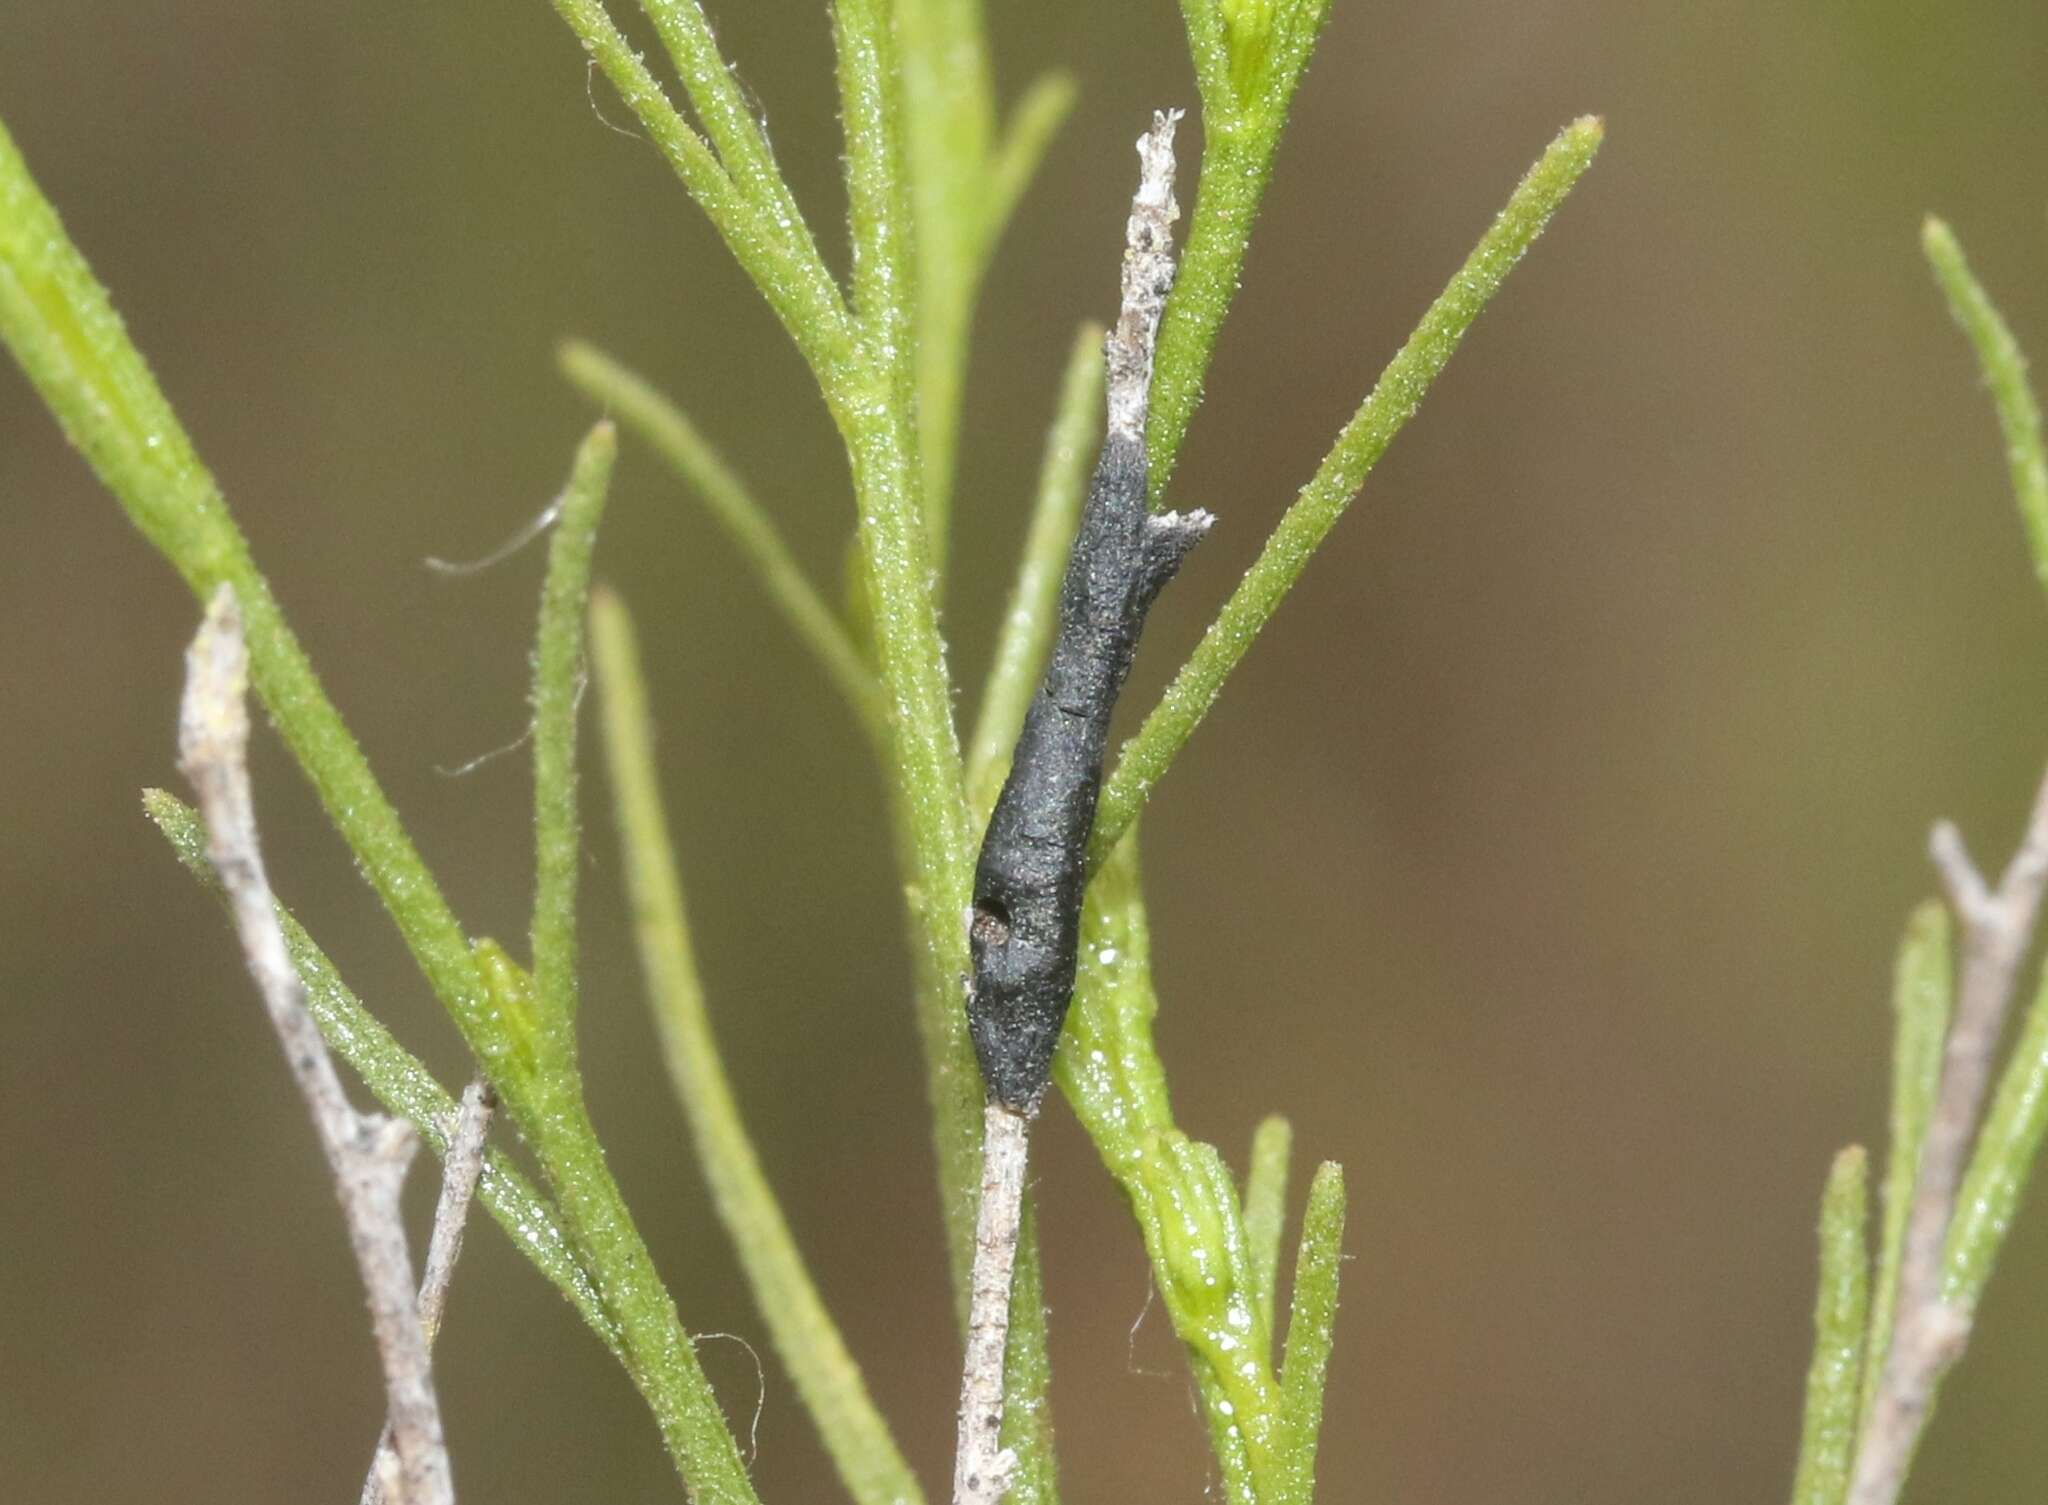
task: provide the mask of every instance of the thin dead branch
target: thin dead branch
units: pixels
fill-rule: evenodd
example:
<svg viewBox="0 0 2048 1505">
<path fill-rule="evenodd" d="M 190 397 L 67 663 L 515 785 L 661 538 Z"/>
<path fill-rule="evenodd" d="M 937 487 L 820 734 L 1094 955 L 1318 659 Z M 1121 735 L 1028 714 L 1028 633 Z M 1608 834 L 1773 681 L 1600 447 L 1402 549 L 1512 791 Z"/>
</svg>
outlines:
<svg viewBox="0 0 2048 1505">
<path fill-rule="evenodd" d="M 304 986 L 288 955 L 261 856 L 246 764 L 248 660 L 238 605 L 231 586 L 220 587 L 187 654 L 186 685 L 180 713 L 180 763 L 194 787 L 209 834 L 210 855 L 228 895 L 247 962 L 309 1110 L 333 1176 L 366 1292 L 385 1377 L 396 1467 L 388 1470 L 399 1505 L 453 1505 L 452 1481 L 400 1213 L 400 1190 L 419 1140 L 409 1124 L 378 1114 L 360 1115 L 352 1108 L 307 1004 Z"/>
<path fill-rule="evenodd" d="M 1939 1380 L 1961 1354 L 1969 1338 L 1972 1312 L 1942 1298 L 1943 1263 L 1958 1193 L 1977 1128 L 1994 1058 L 2048 883 L 2048 779 L 2043 780 L 2022 843 L 1994 889 L 1976 869 L 1956 828 L 1946 821 L 1934 827 L 1929 851 L 1964 933 L 1954 1022 L 1945 1045 L 1940 1085 L 1920 1158 L 1901 1262 L 1893 1335 L 1859 1444 L 1847 1505 L 1894 1505 Z"/>
<path fill-rule="evenodd" d="M 465 1091 L 448 1130 L 442 1180 L 417 1304 L 424 1340 L 430 1352 L 440 1329 L 456 1262 L 460 1257 L 469 1209 L 483 1168 L 487 1137 L 497 1102 L 489 1083 L 479 1076 Z M 396 1463 L 392 1425 L 387 1418 L 360 1496 L 360 1505 L 381 1505 L 392 1497 L 385 1483 Z"/>
<path fill-rule="evenodd" d="M 992 1099 L 985 1106 L 983 1164 L 970 1301 L 970 1314 L 959 1416 L 954 1487 L 954 1505 L 996 1505 L 1006 1492 L 1017 1458 L 1001 1445 L 1005 1359 L 1009 1321 L 1010 1288 L 1017 1245 L 1028 1147 L 1029 1119 Z"/>
</svg>

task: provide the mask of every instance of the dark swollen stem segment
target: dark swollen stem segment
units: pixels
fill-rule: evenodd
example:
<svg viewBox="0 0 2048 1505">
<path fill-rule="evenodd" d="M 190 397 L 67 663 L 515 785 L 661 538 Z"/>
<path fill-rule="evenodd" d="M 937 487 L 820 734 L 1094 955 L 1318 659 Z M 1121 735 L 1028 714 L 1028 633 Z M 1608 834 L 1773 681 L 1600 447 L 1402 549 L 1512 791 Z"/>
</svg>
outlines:
<svg viewBox="0 0 2048 1505">
<path fill-rule="evenodd" d="M 1086 852 L 1095 817 L 1111 715 L 1128 673 L 1148 608 L 1213 521 L 1206 512 L 1149 514 L 1145 438 L 1154 338 L 1173 275 L 1171 227 L 1179 212 L 1173 196 L 1172 136 L 1179 112 L 1161 112 L 1139 146 L 1143 175 L 1129 218 L 1119 319 L 1105 340 L 1108 427 L 1062 584 L 1056 635 L 1041 685 L 1026 714 L 1009 773 L 992 813 L 978 862 L 969 925 L 972 973 L 967 996 L 969 1026 L 986 1088 L 993 1101 L 1027 1118 L 1035 1114 L 1049 1082 L 1051 1063 L 1075 983 Z"/>
</svg>

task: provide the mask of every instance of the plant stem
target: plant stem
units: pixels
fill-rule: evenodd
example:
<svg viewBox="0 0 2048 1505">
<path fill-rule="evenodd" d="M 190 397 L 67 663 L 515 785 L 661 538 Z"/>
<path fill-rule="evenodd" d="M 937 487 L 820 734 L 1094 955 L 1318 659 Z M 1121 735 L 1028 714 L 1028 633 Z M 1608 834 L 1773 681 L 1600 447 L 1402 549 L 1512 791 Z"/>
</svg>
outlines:
<svg viewBox="0 0 2048 1505">
<path fill-rule="evenodd" d="M 1341 1168 L 1335 1162 L 1323 1162 L 1311 1180 L 1305 1211 L 1282 1373 L 1282 1399 L 1287 1425 L 1289 1462 L 1284 1473 L 1283 1505 L 1310 1505 L 1314 1495 L 1315 1464 L 1323 1410 L 1327 1366 L 1332 1349 L 1342 1255 L 1341 1246 L 1346 1214 L 1346 1196 Z"/>
<path fill-rule="evenodd" d="M 601 589 L 591 601 L 592 649 L 600 690 L 620 839 L 641 959 L 670 1074 L 690 1123 L 700 1163 L 774 1344 L 849 1491 L 860 1505 L 922 1505 L 922 1492 L 870 1399 L 858 1368 L 816 1289 L 759 1162 L 718 1053 L 697 970 L 683 890 L 659 790 L 653 727 L 632 622 L 622 601 Z"/>
<path fill-rule="evenodd" d="M 1083 323 L 1072 346 L 1044 453 L 1028 532 L 967 755 L 967 781 L 977 827 L 982 826 L 997 796 L 1056 627 L 1059 591 L 1086 488 L 1089 467 L 1096 445 L 1103 380 L 1102 325 Z"/>
<path fill-rule="evenodd" d="M 1923 226 L 1923 249 L 1948 299 L 1951 312 L 1973 346 L 2003 432 L 2013 491 L 2025 526 L 2037 577 L 2048 587 L 2048 452 L 2044 452 L 2041 413 L 2026 376 L 2026 361 L 2002 316 L 1972 273 L 1949 226 L 1930 215 Z"/>
<path fill-rule="evenodd" d="M 1181 0 L 1201 101 L 1205 144 L 1197 195 L 1180 270 L 1161 328 L 1154 399 L 1147 435 L 1151 492 L 1155 503 L 1163 496 L 1203 388 L 1214 345 L 1241 282 L 1242 267 L 1294 94 L 1328 13 L 1329 0 L 1285 0 L 1281 3 L 1240 4 L 1233 0 Z"/>
<path fill-rule="evenodd" d="M 1869 1294 L 1869 1266 L 1865 1235 L 1868 1207 L 1865 1151 L 1852 1145 L 1836 1156 L 1822 1200 L 1819 1238 L 1820 1266 L 1815 1314 L 1815 1343 L 1807 1381 L 1803 1432 L 1792 1505 L 1840 1505 L 1848 1490 L 1858 1430 Z"/>
<path fill-rule="evenodd" d="M 590 345 L 572 340 L 560 348 L 560 367 L 576 386 L 650 444 L 673 471 L 701 499 L 755 571 L 772 602 L 870 733 L 883 737 L 881 689 L 839 615 L 820 596 L 795 561 L 768 514 L 715 449 L 680 410 L 641 377 Z"/>
<path fill-rule="evenodd" d="M 1027 1186 L 1010 1295 L 1010 1326 L 1006 1353 L 1002 1445 L 1016 1460 L 1005 1505 L 1059 1505 L 1058 1478 L 1049 1390 L 1051 1377 L 1046 1308 L 1036 1225 L 1035 1200 Z"/>
<path fill-rule="evenodd" d="M 985 258 L 987 163 L 995 128 L 994 89 L 978 0 L 894 0 L 894 27 L 901 72 L 902 119 L 917 266 L 916 377 L 927 528 L 933 560 L 944 566 L 959 410 L 973 305 Z"/>
<path fill-rule="evenodd" d="M 1092 845 L 1091 865 L 1099 867 L 1218 696 L 1224 683 L 1301 575 L 1312 555 L 1362 486 L 1365 477 L 1409 418 L 1476 318 L 1592 161 L 1604 134 L 1601 121 L 1587 116 L 1564 130 L 1521 182 L 1494 224 L 1385 370 L 1314 476 L 1277 525 L 1261 552 L 1135 738 L 1128 743 L 1103 789 Z"/>
<path fill-rule="evenodd" d="M 564 1063 L 574 1063 L 577 974 L 576 899 L 583 851 L 576 771 L 577 716 L 584 676 L 584 621 L 597 527 L 603 513 L 617 449 L 615 430 L 607 420 L 595 426 L 578 450 L 551 541 L 535 651 L 533 691 L 536 882 L 531 931 L 535 991 L 552 1052 Z"/>
<path fill-rule="evenodd" d="M 408 1505 L 454 1505 L 448 1453 L 415 1288 L 400 1201 L 405 1175 L 418 1147 L 418 1136 L 404 1120 L 354 1110 L 310 1012 L 305 986 L 289 956 L 260 850 L 248 769 L 248 656 L 233 588 L 225 584 L 216 590 L 186 655 L 187 672 L 179 719 L 180 765 L 195 789 L 208 832 L 208 854 L 227 897 L 248 965 L 311 1118 L 335 1185 L 361 1276 L 384 1373 L 393 1462 L 390 1479 Z"/>
<path fill-rule="evenodd" d="M 708 144 L 683 120 L 628 39 L 617 29 L 601 0 L 554 0 L 556 9 L 626 103 L 790 333 L 822 385 L 836 384 L 852 357 L 852 333 L 843 298 L 798 219 L 786 229 L 771 210 L 733 181 Z M 693 82 L 700 88 L 707 82 L 699 69 Z"/>
<path fill-rule="evenodd" d="M 457 1101 L 415 1056 L 398 1043 L 343 982 L 335 966 L 282 905 L 277 912 L 293 962 L 306 986 L 310 1011 L 332 1049 L 346 1061 L 385 1108 L 411 1122 L 437 1156 L 448 1152 L 447 1126 L 457 1112 Z M 615 1356 L 620 1352 L 616 1326 L 601 1304 L 595 1285 L 561 1225 L 552 1204 L 500 1150 L 488 1150 L 478 1197 L 521 1252 L 566 1298 Z M 218 894 L 218 883 L 205 854 L 205 837 L 194 810 L 163 790 L 149 789 L 142 794 L 145 811 L 165 837 L 180 864 Z"/>
<path fill-rule="evenodd" d="M 287 624 L 219 492 L 98 282 L 35 184 L 5 128 L 0 126 L 0 334 L 68 435 L 143 534 L 204 602 L 223 582 L 233 586 L 242 611 L 253 685 L 433 989 L 493 1077 L 504 1062 L 508 1043 L 496 1028 L 469 942 Z"/>
<path fill-rule="evenodd" d="M 1276 1323 L 1278 1257 L 1285 1217 L 1292 1132 L 1288 1119 L 1276 1114 L 1263 1119 L 1255 1132 L 1245 1190 L 1244 1224 L 1254 1281 L 1253 1293 L 1255 1310 L 1270 1331 Z"/>
<path fill-rule="evenodd" d="M 1943 904 L 1933 900 L 1918 907 L 1909 921 L 1896 963 L 1893 1002 L 1895 1025 L 1888 1151 L 1884 1182 L 1880 1249 L 1871 1302 L 1871 1319 L 1859 1415 L 1867 1415 L 1890 1345 L 1908 1217 L 1926 1133 L 1937 1095 L 1952 1002 L 1952 963 L 1949 916 Z"/>
</svg>

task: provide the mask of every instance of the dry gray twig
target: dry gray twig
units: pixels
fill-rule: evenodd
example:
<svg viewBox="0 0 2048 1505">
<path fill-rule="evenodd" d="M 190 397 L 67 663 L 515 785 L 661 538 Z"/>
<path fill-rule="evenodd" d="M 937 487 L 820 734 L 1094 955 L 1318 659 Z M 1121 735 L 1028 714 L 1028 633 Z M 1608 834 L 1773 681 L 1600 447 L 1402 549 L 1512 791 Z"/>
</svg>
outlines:
<svg viewBox="0 0 2048 1505">
<path fill-rule="evenodd" d="M 307 1105 L 333 1176 L 365 1287 L 385 1376 L 396 1463 L 391 1497 L 405 1505 L 453 1505 L 452 1480 L 414 1290 L 399 1202 L 404 1176 L 419 1140 L 409 1124 L 381 1115 L 358 1114 L 350 1104 L 308 1006 L 303 984 L 289 957 L 262 861 L 246 764 L 248 661 L 237 600 L 225 584 L 215 594 L 187 654 L 186 686 L 180 712 L 180 764 L 194 787 L 209 835 L 210 856 L 228 895 L 246 959 Z"/>
<path fill-rule="evenodd" d="M 1011 1280 L 1017 1243 L 1028 1148 L 1028 1119 L 991 1098 L 985 1108 L 983 1163 L 970 1300 L 970 1315 L 958 1426 L 954 1488 L 954 1505 L 996 1505 L 1006 1492 L 1017 1458 L 1000 1444 Z"/>
<path fill-rule="evenodd" d="M 1929 851 L 1964 932 L 1954 1021 L 1946 1042 L 1940 1083 L 1919 1162 L 1902 1255 L 1893 1336 L 1859 1443 L 1848 1505 L 1891 1505 L 1898 1497 L 1938 1381 L 1965 1349 L 1972 1313 L 1942 1299 L 1943 1262 L 1951 1222 L 1999 1042 L 2048 883 L 2048 779 L 2043 779 L 2021 844 L 1995 888 L 1987 886 L 1951 822 L 1935 826 Z"/>
<path fill-rule="evenodd" d="M 496 1106 L 495 1096 L 487 1081 L 479 1076 L 465 1091 L 448 1129 L 441 1186 L 417 1303 L 424 1340 L 430 1352 L 441 1325 L 455 1265 L 460 1256 L 468 1214 L 484 1164 L 487 1137 Z M 379 1505 L 393 1497 L 385 1481 L 395 1463 L 391 1422 L 387 1418 L 360 1496 L 360 1505 Z"/>
</svg>

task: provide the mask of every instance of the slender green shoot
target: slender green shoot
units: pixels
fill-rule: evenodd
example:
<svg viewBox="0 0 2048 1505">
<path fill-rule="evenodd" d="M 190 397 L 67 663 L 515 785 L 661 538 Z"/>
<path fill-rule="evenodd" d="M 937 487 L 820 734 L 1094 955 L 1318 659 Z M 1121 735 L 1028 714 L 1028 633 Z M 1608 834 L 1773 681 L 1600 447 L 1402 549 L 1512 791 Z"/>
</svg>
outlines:
<svg viewBox="0 0 2048 1505">
<path fill-rule="evenodd" d="M 539 617 L 533 680 L 536 877 L 531 937 L 536 998 L 552 1049 L 573 1061 L 577 987 L 576 902 L 582 847 L 576 768 L 577 717 L 584 677 L 584 620 L 597 528 L 604 510 L 617 449 L 615 429 L 607 420 L 594 427 L 578 450 L 554 526 Z"/>
<path fill-rule="evenodd" d="M 641 0 L 640 8 L 652 20 L 721 165 L 740 193 L 767 217 L 801 260 L 822 269 L 822 262 L 803 216 L 775 161 L 761 122 L 757 120 L 737 77 L 719 51 L 709 20 L 697 0 Z"/>
<path fill-rule="evenodd" d="M 1073 108 L 1078 88 L 1072 73 L 1055 69 L 1035 79 L 1016 103 L 1000 143 L 988 160 L 983 257 L 986 262 L 1038 169 L 1049 146 Z"/>
<path fill-rule="evenodd" d="M 712 148 L 676 110 L 632 43 L 619 31 L 601 0 L 555 0 L 555 7 L 648 134 L 783 323 L 821 383 L 830 391 L 843 379 L 852 355 L 852 332 L 843 298 L 798 217 L 783 223 L 776 206 L 788 195 L 785 187 L 770 195 L 773 205 L 735 181 Z M 687 67 L 685 85 L 694 91 L 722 89 L 711 75 L 729 73 L 712 49 L 702 67 Z M 736 153 L 744 179 L 756 177 L 744 151 Z M 715 107 L 706 118 L 729 121 L 729 112 Z"/>
<path fill-rule="evenodd" d="M 1310 558 L 1363 485 L 1366 476 L 1416 409 L 1467 331 L 1593 160 L 1603 136 L 1602 122 L 1587 116 L 1567 127 L 1523 179 L 1493 225 L 1384 371 L 1313 477 L 1277 525 L 1260 554 L 1135 738 L 1126 745 L 1102 793 L 1091 849 L 1091 862 L 1100 866 L 1220 693 L 1223 685 L 1303 572 Z"/>
<path fill-rule="evenodd" d="M 278 915 L 292 961 L 307 989 L 309 1009 L 330 1047 L 343 1058 L 386 1109 L 412 1123 L 437 1155 L 445 1151 L 448 1129 L 459 1106 L 456 1098 L 369 1013 L 296 919 L 280 905 Z M 618 1353 L 617 1328 L 601 1305 L 594 1284 L 570 1245 L 551 1204 L 500 1150 L 489 1149 L 477 1195 L 522 1253 L 557 1287 L 605 1344 Z M 221 892 L 207 853 L 207 834 L 195 811 L 167 791 L 151 788 L 142 792 L 145 811 L 167 840 L 179 863 L 217 894 Z"/>
<path fill-rule="evenodd" d="M 842 620 L 805 577 L 765 509 L 689 419 L 645 379 L 587 343 L 571 341 L 559 351 L 560 367 L 574 385 L 651 445 L 679 479 L 700 498 L 758 576 L 771 601 L 822 668 L 833 685 L 872 734 L 881 735 L 883 710 L 879 684 Z"/>
<path fill-rule="evenodd" d="M 1815 1344 L 1807 1381 L 1803 1433 L 1792 1499 L 1794 1505 L 1842 1505 L 1849 1487 L 1859 1429 L 1869 1293 L 1869 1269 L 1865 1230 L 1868 1214 L 1866 1155 L 1861 1146 L 1849 1146 L 1836 1155 L 1822 1199 L 1819 1238 L 1819 1289 L 1815 1311 Z"/>
<path fill-rule="evenodd" d="M 1923 250 L 1947 298 L 1951 312 L 1973 346 L 2003 433 L 2013 489 L 2025 527 L 2037 577 L 2048 588 L 2048 452 L 2044 450 L 2041 412 L 2026 375 L 2026 360 L 2003 317 L 1975 278 L 1951 229 L 1942 221 L 1930 216 L 1923 225 Z"/>
<path fill-rule="evenodd" d="M 1295 92 L 1329 11 L 1329 0 L 1181 0 L 1201 104 L 1205 146 L 1196 201 L 1176 281 L 1159 332 L 1147 438 L 1150 484 L 1155 502 L 1163 496 L 1203 388 L 1215 342 L 1239 286 L 1243 262 Z"/>
<path fill-rule="evenodd" d="M 1004 1505 L 1059 1505 L 1058 1483 L 1050 1395 L 1050 1364 L 1048 1322 L 1036 1225 L 1035 1200 L 1027 1187 L 1012 1284 L 1010 1329 L 1006 1353 L 1002 1445 L 1018 1457 Z"/>
<path fill-rule="evenodd" d="M 2013 1052 L 2001 1076 L 1964 1177 L 1946 1247 L 1943 1299 L 1967 1311 L 1974 1310 L 2011 1223 L 2048 1125 L 2048 976 L 2044 976 L 2027 1013 Z"/>
<path fill-rule="evenodd" d="M 1072 105 L 1073 85 L 1065 74 L 1047 75 L 1030 86 L 998 142 L 994 89 L 979 0 L 894 0 L 894 30 L 902 77 L 902 117 L 917 272 L 916 387 L 931 557 L 944 565 L 963 386 L 974 304 L 993 251 L 1049 140 Z"/>
<path fill-rule="evenodd" d="M 967 776 L 977 828 L 983 825 L 998 794 L 1056 627 L 1058 598 L 1100 428 L 1103 377 L 1102 326 L 1086 322 L 1078 332 L 1069 357 L 1044 452 L 1030 524 L 967 755 Z"/>
<path fill-rule="evenodd" d="M 1129 1202 L 1148 1253 L 1158 1293 L 1189 1358 L 1228 1501 L 1235 1505 L 1260 1505 L 1277 1497 L 1291 1444 L 1272 1361 L 1271 1326 L 1258 1311 L 1252 1255 L 1235 1188 L 1218 1151 L 1185 1135 L 1173 1121 L 1165 1075 L 1150 1029 L 1158 1006 L 1150 972 L 1150 945 L 1134 842 L 1126 842 L 1091 886 L 1084 914 L 1077 990 L 1054 1068 L 1054 1076 Z"/>
<path fill-rule="evenodd" d="M 1245 1192 L 1244 1224 L 1253 1277 L 1253 1295 L 1256 1313 L 1270 1330 L 1274 1326 L 1279 1252 L 1285 1219 L 1292 1137 L 1291 1125 L 1285 1117 L 1275 1114 L 1261 1121 L 1254 1135 Z"/>
<path fill-rule="evenodd" d="M 494 1024 L 489 998 L 464 933 L 287 624 L 221 495 L 102 288 L 32 178 L 4 127 L 0 127 L 0 335 L 63 428 L 141 532 L 204 603 L 222 582 L 232 585 L 242 609 L 253 684 L 278 729 L 402 935 L 422 972 L 494 1079 L 508 1045 Z"/>
<path fill-rule="evenodd" d="M 659 789 L 652 720 L 632 622 L 621 600 L 600 589 L 590 603 L 592 652 L 600 693 L 617 821 L 640 954 L 671 1080 L 688 1118 L 704 1173 L 776 1348 L 849 1491 L 860 1505 L 917 1505 L 923 1494 L 867 1392 L 859 1370 L 816 1289 L 756 1154 L 720 1058 L 698 974 L 682 885 Z"/>
<path fill-rule="evenodd" d="M 1948 910 L 1939 901 L 1928 901 L 1914 911 L 1903 937 L 1896 964 L 1893 1003 L 1895 1023 L 1888 1151 L 1882 1194 L 1881 1230 L 1860 1414 L 1867 1415 L 1890 1347 L 1908 1219 L 1923 1146 L 1938 1092 L 1952 1001 L 1954 971 Z"/>
<path fill-rule="evenodd" d="M 1287 1462 L 1278 1499 L 1288 1505 L 1311 1505 L 1328 1363 L 1332 1349 L 1346 1212 L 1346 1194 L 1340 1165 L 1324 1161 L 1312 1177 L 1305 1210 L 1281 1379 L 1287 1434 Z"/>
</svg>

